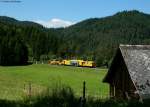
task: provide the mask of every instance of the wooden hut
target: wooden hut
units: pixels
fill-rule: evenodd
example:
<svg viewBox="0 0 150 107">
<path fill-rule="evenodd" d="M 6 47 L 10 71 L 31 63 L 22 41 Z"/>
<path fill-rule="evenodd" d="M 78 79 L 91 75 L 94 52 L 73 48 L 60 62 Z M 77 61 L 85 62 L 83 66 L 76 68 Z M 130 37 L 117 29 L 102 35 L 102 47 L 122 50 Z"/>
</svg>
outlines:
<svg viewBox="0 0 150 107">
<path fill-rule="evenodd" d="M 110 96 L 114 98 L 121 99 L 134 99 L 141 100 L 145 99 L 150 98 L 150 45 L 120 45 L 113 60 L 109 70 L 103 81 L 109 83 L 110 87 Z"/>
</svg>

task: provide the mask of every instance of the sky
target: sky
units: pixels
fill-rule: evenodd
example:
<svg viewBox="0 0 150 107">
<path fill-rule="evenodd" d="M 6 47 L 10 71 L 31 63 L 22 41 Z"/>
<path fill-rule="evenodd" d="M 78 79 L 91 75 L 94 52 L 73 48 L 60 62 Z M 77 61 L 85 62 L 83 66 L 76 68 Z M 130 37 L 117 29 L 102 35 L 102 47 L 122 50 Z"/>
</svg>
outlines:
<svg viewBox="0 0 150 107">
<path fill-rule="evenodd" d="M 142 12 L 150 14 L 150 0 L 15 0 L 18 1 L 22 1 L 20 2 L 3 2 L 6 1 L 16 1 L 14 0 L 0 0 L 0 16 L 7 16 L 15 18 L 19 20 L 33 21 L 42 24 L 43 26 L 50 27 L 56 27 L 54 28 L 61 27 L 66 27 L 86 19 L 93 18 L 99 18 L 114 15 L 112 14 L 126 10 L 138 10 Z"/>
</svg>

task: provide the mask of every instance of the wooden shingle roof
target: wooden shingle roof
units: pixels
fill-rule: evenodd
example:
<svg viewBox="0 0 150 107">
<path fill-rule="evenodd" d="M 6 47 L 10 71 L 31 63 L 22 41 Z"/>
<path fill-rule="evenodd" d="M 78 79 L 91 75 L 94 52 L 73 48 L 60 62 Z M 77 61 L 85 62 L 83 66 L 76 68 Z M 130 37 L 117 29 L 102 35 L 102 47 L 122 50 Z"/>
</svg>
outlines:
<svg viewBox="0 0 150 107">
<path fill-rule="evenodd" d="M 120 45 L 120 49 L 126 65 L 131 78 L 135 85 L 139 94 L 142 98 L 145 98 L 150 97 L 150 45 Z"/>
<path fill-rule="evenodd" d="M 144 99 L 150 97 L 150 45 L 120 45 L 119 47 L 119 51 L 117 52 L 121 53 L 121 57 L 123 57 L 123 59 L 125 63 L 127 69 L 129 73 L 130 77 L 132 80 L 137 90 L 137 93 Z M 104 77 L 104 82 L 108 82 L 108 78 L 113 78 L 109 75 L 112 75 L 114 71 L 113 72 L 112 66 L 114 66 L 113 62 L 112 64 L 105 78 Z M 120 54 L 116 54 L 119 55 L 120 55 Z M 120 56 L 115 56 L 118 57 Z M 116 67 L 118 67 L 117 65 Z"/>
</svg>

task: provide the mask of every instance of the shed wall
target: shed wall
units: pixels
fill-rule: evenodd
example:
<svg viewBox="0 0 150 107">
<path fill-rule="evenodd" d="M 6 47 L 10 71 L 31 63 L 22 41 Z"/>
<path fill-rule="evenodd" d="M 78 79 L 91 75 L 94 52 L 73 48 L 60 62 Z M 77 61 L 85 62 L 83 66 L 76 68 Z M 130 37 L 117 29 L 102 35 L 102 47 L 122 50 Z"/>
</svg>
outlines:
<svg viewBox="0 0 150 107">
<path fill-rule="evenodd" d="M 113 60 L 116 60 L 112 63 L 114 63 L 111 69 L 111 70 L 114 70 L 110 72 L 113 72 L 110 84 L 110 96 L 113 97 L 117 98 L 118 99 L 139 99 L 139 95 L 137 95 L 135 94 L 136 90 L 135 86 L 134 85 L 133 81 L 132 81 L 128 71 L 125 63 L 122 56 L 121 57 L 121 53 L 120 53 L 114 58 L 117 58 Z"/>
</svg>

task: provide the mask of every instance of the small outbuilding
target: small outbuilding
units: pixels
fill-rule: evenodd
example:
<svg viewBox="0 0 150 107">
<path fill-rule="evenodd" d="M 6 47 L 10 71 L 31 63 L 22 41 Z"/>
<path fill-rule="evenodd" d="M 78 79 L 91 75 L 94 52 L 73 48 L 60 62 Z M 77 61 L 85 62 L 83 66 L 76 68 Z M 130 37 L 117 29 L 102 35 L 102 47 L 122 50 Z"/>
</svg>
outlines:
<svg viewBox="0 0 150 107">
<path fill-rule="evenodd" d="M 143 101 L 141 100 L 145 99 L 150 98 L 150 45 L 120 45 L 118 49 L 110 67 L 107 74 L 104 79 L 103 82 L 109 83 L 110 87 L 110 97 L 112 97 L 118 99 L 134 99 Z"/>
</svg>

